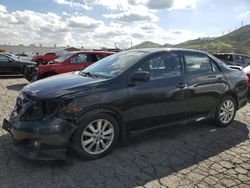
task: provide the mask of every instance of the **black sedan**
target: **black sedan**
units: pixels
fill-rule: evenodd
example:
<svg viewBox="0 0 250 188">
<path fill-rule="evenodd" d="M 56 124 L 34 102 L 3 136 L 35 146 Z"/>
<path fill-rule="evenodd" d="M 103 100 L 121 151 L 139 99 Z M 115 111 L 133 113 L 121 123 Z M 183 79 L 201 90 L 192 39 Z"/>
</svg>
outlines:
<svg viewBox="0 0 250 188">
<path fill-rule="evenodd" d="M 35 64 L 37 63 L 27 61 L 23 61 L 18 58 L 17 56 L 13 56 L 6 54 L 0 53 L 0 74 L 3 75 L 12 75 L 23 74 L 26 66 Z"/>
<path fill-rule="evenodd" d="M 101 60 L 82 71 L 58 75 L 35 82 L 24 87 L 19 97 L 9 120 L 4 119 L 3 126 L 12 136 L 15 150 L 26 157 L 40 159 L 65 159 L 67 146 L 71 146 L 81 157 L 89 159 L 95 159 L 109 153 L 117 143 L 119 139 L 124 139 L 132 135 L 168 126 L 204 120 L 208 120 L 219 126 L 228 127 L 234 119 L 236 111 L 247 104 L 247 85 L 248 78 L 242 71 L 229 68 L 222 62 L 213 56 L 201 51 L 178 49 L 141 49 L 121 52 Z"/>
</svg>

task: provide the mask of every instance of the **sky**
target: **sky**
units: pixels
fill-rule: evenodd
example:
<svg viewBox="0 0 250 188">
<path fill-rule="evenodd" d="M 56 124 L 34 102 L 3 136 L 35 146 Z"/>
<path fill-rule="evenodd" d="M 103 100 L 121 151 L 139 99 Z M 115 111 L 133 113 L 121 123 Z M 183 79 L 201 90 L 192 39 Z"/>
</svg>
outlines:
<svg viewBox="0 0 250 188">
<path fill-rule="evenodd" d="M 88 48 L 115 47 L 126 48 L 140 43 L 144 41 L 150 41 L 162 44 L 175 44 L 202 37 L 215 37 L 229 32 L 243 25 L 250 24 L 250 0 L 0 0 L 0 44 L 6 44 L 17 45 L 21 44 L 28 45 L 33 44 L 47 46 L 71 46 Z"/>
</svg>

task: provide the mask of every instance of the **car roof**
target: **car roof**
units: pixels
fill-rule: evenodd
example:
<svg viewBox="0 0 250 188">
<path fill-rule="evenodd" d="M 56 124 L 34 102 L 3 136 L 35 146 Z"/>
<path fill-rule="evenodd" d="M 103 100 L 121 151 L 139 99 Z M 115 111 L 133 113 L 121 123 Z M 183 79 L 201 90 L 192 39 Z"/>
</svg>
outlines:
<svg viewBox="0 0 250 188">
<path fill-rule="evenodd" d="M 177 48 L 143 48 L 141 49 L 135 49 L 127 50 L 127 52 L 131 51 L 135 52 L 139 52 L 147 54 L 155 53 L 160 52 L 189 52 L 202 53 L 207 55 L 208 53 L 203 51 L 191 49 Z"/>
<path fill-rule="evenodd" d="M 82 53 L 97 54 L 113 54 L 116 52 L 105 51 L 101 51 L 87 50 L 83 50 L 79 51 L 72 51 L 68 53 L 74 54 L 78 53 Z"/>
</svg>

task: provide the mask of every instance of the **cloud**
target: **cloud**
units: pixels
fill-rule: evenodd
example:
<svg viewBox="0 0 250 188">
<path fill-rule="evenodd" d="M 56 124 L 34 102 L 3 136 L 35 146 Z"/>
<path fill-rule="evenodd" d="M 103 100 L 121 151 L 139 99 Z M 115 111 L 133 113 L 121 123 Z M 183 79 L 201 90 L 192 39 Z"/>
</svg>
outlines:
<svg viewBox="0 0 250 188">
<path fill-rule="evenodd" d="M 0 13 L 4 13 L 8 11 L 7 10 L 5 6 L 1 5 L 0 6 Z"/>
<path fill-rule="evenodd" d="M 129 1 L 113 1 L 114 5 L 109 5 L 110 9 L 117 8 L 120 10 L 110 10 L 110 14 L 104 14 L 105 21 L 92 18 L 77 12 L 72 12 L 68 10 L 60 14 L 56 14 L 51 12 L 43 13 L 28 10 L 18 11 L 8 11 L 6 7 L 0 4 L 0 43 L 23 44 L 28 45 L 33 43 L 37 45 L 41 43 L 44 46 L 54 46 L 55 43 L 58 46 L 64 46 L 69 45 L 77 47 L 85 46 L 85 48 L 114 47 L 115 44 L 123 48 L 130 47 L 131 43 L 136 44 L 149 39 L 154 42 L 163 44 L 166 43 L 175 43 L 182 42 L 186 40 L 198 37 L 203 37 L 195 33 L 181 29 L 176 28 L 172 29 L 164 29 L 159 26 L 158 21 L 159 19 L 156 13 L 156 10 L 151 9 L 141 4 L 149 1 L 137 0 L 133 2 Z M 101 0 L 85 0 L 85 5 L 89 6 L 95 4 L 105 4 L 105 2 Z M 84 2 L 80 0 L 78 1 L 72 0 L 71 3 L 81 3 Z M 62 3 L 69 0 L 62 0 L 61 3 Z M 131 9 L 133 3 L 136 5 Z"/>
<path fill-rule="evenodd" d="M 128 23 L 135 22 L 154 22 L 158 21 L 158 17 L 156 16 L 152 13 L 148 12 L 144 12 L 144 13 L 140 11 L 126 11 L 121 13 L 115 14 L 110 14 L 102 15 L 107 18 L 112 18 L 116 20 L 116 21 L 125 22 L 130 22 Z"/>
<path fill-rule="evenodd" d="M 167 9 L 171 10 L 174 9 L 184 9 L 195 8 L 196 2 L 198 0 L 52 0 L 55 2 L 62 5 L 66 5 L 75 8 L 82 8 L 86 10 L 91 10 L 93 7 L 98 5 L 110 10 L 130 10 L 137 9 L 137 6 L 143 6 L 146 8 L 154 10 Z"/>
<path fill-rule="evenodd" d="M 173 5 L 171 8 L 172 9 L 178 9 L 176 10 L 181 9 L 195 9 L 196 7 L 197 0 L 174 0 Z"/>
<path fill-rule="evenodd" d="M 146 6 L 150 9 L 168 9 L 172 7 L 174 2 L 174 0 L 149 0 L 146 4 Z"/>
<path fill-rule="evenodd" d="M 250 11 L 245 11 L 247 12 L 244 12 L 240 14 L 239 13 L 239 18 L 246 18 L 250 16 Z"/>
<path fill-rule="evenodd" d="M 50 12 L 46 13 L 40 13 L 26 10 L 22 11 L 7 12 L 7 8 L 1 5 L 0 12 L 0 26 L 1 24 L 0 33 L 0 43 L 6 43 L 19 44 L 21 43 L 27 45 L 33 43 L 54 46 L 52 45 L 57 44 L 63 46 L 67 45 L 67 44 L 79 46 L 86 38 L 87 33 L 95 32 L 95 29 L 101 26 L 103 22 L 84 16 L 76 16 L 68 14 L 62 13 L 63 17 L 56 14 Z M 87 35 L 91 37 L 91 33 Z"/>
<path fill-rule="evenodd" d="M 87 5 L 82 2 L 83 1 L 75 0 L 53 0 L 54 2 L 58 4 L 65 5 L 72 7 L 82 8 L 86 10 L 92 9 Z"/>
<path fill-rule="evenodd" d="M 86 16 L 73 16 L 68 19 L 68 26 L 72 28 L 79 28 L 85 30 L 91 30 L 95 29 L 104 23 L 102 21 L 98 21 L 94 19 L 90 18 Z"/>
</svg>

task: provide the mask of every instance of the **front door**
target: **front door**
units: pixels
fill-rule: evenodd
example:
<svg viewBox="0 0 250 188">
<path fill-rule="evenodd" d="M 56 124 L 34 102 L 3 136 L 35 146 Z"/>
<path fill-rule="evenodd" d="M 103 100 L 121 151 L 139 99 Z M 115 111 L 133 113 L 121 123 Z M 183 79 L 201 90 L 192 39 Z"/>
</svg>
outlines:
<svg viewBox="0 0 250 188">
<path fill-rule="evenodd" d="M 157 55 L 152 56 L 148 58 L 135 70 L 135 72 L 139 70 L 148 71 L 150 74 L 150 80 L 146 82 L 139 82 L 129 87 L 129 102 L 130 106 L 129 114 L 130 120 L 129 122 L 130 130 L 133 131 L 155 127 L 165 124 L 170 124 L 179 121 L 184 120 L 186 117 L 187 108 L 186 105 L 186 97 L 185 93 L 186 89 L 186 81 L 183 75 L 183 62 L 181 57 L 177 54 L 164 52 Z"/>
</svg>

